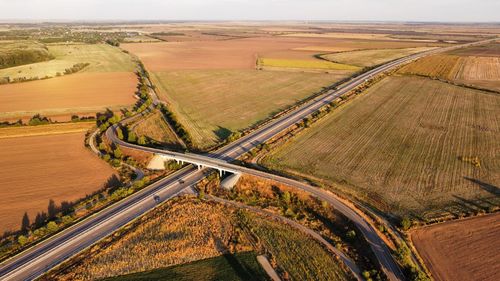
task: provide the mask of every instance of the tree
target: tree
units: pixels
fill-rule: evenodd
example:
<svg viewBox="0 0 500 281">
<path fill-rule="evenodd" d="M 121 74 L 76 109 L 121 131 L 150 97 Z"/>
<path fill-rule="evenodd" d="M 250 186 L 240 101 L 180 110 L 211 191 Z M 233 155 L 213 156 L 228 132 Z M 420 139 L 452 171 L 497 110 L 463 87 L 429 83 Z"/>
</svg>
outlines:
<svg viewBox="0 0 500 281">
<path fill-rule="evenodd" d="M 291 196 L 290 192 L 286 191 L 285 191 L 282 196 L 282 199 L 288 206 L 291 202 Z"/>
<path fill-rule="evenodd" d="M 351 230 L 347 232 L 346 235 L 347 238 L 352 241 L 356 238 L 356 232 L 353 230 Z"/>
<path fill-rule="evenodd" d="M 128 134 L 128 142 L 135 143 L 137 140 L 137 135 L 132 131 L 131 130 Z"/>
<path fill-rule="evenodd" d="M 50 199 L 49 201 L 48 208 L 48 218 L 51 219 L 55 217 L 57 213 L 57 207 L 54 201 L 55 200 Z"/>
<path fill-rule="evenodd" d="M 50 221 L 47 225 L 47 230 L 52 233 L 52 232 L 56 232 L 58 230 L 58 226 L 57 225 L 54 221 Z"/>
<path fill-rule="evenodd" d="M 412 221 L 408 217 L 404 217 L 401 221 L 401 228 L 406 231 L 407 230 L 412 226 Z"/>
<path fill-rule="evenodd" d="M 120 158 L 124 155 L 123 154 L 119 148 L 117 147 L 113 152 L 114 157 L 118 159 L 122 159 Z"/>
<path fill-rule="evenodd" d="M 124 140 L 122 139 L 124 138 L 122 130 L 119 126 L 117 129 L 116 127 L 116 132 L 117 136 L 120 140 Z"/>
<path fill-rule="evenodd" d="M 22 246 L 24 246 L 28 241 L 27 237 L 23 236 L 25 235 L 20 235 L 18 238 L 18 243 Z"/>
<path fill-rule="evenodd" d="M 146 136 L 140 136 L 138 140 L 138 144 L 141 145 L 146 145 L 147 141 L 145 137 Z"/>
<path fill-rule="evenodd" d="M 25 212 L 22 219 L 21 229 L 23 232 L 27 232 L 29 230 L 30 224 L 30 220 L 28 215 L 27 212 Z"/>
</svg>

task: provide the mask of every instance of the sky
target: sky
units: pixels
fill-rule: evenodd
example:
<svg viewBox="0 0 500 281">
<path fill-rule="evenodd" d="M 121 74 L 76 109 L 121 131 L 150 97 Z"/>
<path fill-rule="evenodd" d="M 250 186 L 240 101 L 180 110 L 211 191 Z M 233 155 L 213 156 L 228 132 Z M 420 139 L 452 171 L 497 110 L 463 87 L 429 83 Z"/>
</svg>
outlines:
<svg viewBox="0 0 500 281">
<path fill-rule="evenodd" d="M 344 21 L 431 21 L 454 22 L 500 22 L 500 0 L 0 0 L 0 20 L 72 20 L 76 21 L 85 20 L 321 20 Z"/>
</svg>

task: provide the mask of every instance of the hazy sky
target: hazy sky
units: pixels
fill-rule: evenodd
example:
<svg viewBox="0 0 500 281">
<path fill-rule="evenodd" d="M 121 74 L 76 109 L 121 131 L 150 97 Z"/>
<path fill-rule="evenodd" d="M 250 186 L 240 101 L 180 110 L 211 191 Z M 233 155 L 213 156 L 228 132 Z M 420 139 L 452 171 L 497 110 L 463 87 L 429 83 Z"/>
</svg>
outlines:
<svg viewBox="0 0 500 281">
<path fill-rule="evenodd" d="M 500 22 L 500 0 L 0 0 L 0 20 L 23 19 L 43 20 L 47 19 L 62 20 L 213 20 L 381 20 L 404 21 L 493 21 Z"/>
</svg>

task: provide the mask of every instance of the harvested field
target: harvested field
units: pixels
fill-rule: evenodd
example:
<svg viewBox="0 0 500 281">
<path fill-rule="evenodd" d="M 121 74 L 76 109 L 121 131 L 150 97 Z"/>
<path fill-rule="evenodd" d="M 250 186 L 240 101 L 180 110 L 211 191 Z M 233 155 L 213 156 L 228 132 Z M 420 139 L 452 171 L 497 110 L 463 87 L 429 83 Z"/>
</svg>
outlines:
<svg viewBox="0 0 500 281">
<path fill-rule="evenodd" d="M 354 66 L 345 64 L 330 62 L 322 60 L 311 61 L 305 60 L 294 60 L 263 58 L 259 58 L 258 65 L 265 68 L 268 67 L 283 68 L 308 69 L 331 70 L 357 71 L 361 68 Z"/>
<path fill-rule="evenodd" d="M 51 79 L 14 84 L 0 85 L 0 120 L 29 116 L 39 113 L 46 115 L 61 115 L 65 114 L 69 115 L 79 113 L 94 113 L 108 108 L 115 109 L 124 107 L 128 107 L 135 103 L 134 94 L 136 89 L 137 79 L 134 73 L 121 72 L 119 73 L 81 73 L 60 77 L 56 79 Z"/>
<path fill-rule="evenodd" d="M 409 64 L 402 68 L 399 72 L 406 74 L 412 74 L 423 75 L 433 77 L 437 77 L 448 80 L 454 80 L 463 63 L 464 59 L 459 56 L 454 55 L 440 54 L 441 55 L 436 55 L 424 57 L 413 63 Z"/>
<path fill-rule="evenodd" d="M 115 172 L 108 164 L 101 160 L 84 147 L 83 141 L 85 133 L 77 133 L 0 139 L 0 176 L 3 180 L 0 190 L 1 195 L 0 202 L 0 231 L 19 230 L 23 213 L 27 211 L 32 221 L 38 212 L 46 211 L 50 198 L 59 204 L 63 201 L 71 201 L 79 199 L 100 189 Z M 48 128 L 53 125 L 38 126 Z"/>
<path fill-rule="evenodd" d="M 414 244 L 420 255 L 431 272 L 434 279 L 438 281 L 451 280 L 474 281 L 474 280 L 493 281 L 500 279 L 500 258 L 498 250 L 500 247 L 500 241 L 497 236 L 500 232 L 500 213 L 493 214 L 457 221 L 448 222 L 415 230 L 410 234 Z"/>
<path fill-rule="evenodd" d="M 435 77 L 451 81 L 480 87 L 500 91 L 500 56 L 496 57 L 482 57 L 468 56 L 446 55 L 436 55 L 434 56 L 426 57 L 404 67 L 400 71 L 400 73 L 409 74 L 414 74 Z"/>
<path fill-rule="evenodd" d="M 418 48 L 392 49 L 385 49 L 363 50 L 359 51 L 345 52 L 323 55 L 322 57 L 328 60 L 344 64 L 354 65 L 362 67 L 374 66 L 403 57 L 428 50 L 433 48 L 422 47 Z"/>
<path fill-rule="evenodd" d="M 30 126 L 10 127 L 0 128 L 0 139 L 33 136 L 60 134 L 86 132 L 95 125 L 95 122 L 78 122 L 76 123 L 69 123 L 55 124 L 34 126 Z"/>
<path fill-rule="evenodd" d="M 58 44 L 56 45 L 48 45 L 48 50 L 53 59 L 49 61 L 29 64 L 0 70 L 0 77 L 10 77 L 11 79 L 19 77 L 27 77 L 25 78 L 37 77 L 41 78 L 46 76 L 55 77 L 58 72 L 63 74 L 66 69 L 70 68 L 74 65 L 80 63 L 89 63 L 90 65 L 84 68 L 81 72 L 133 72 L 135 69 L 135 65 L 130 55 L 124 53 L 119 48 L 113 47 L 107 44 Z"/>
<path fill-rule="evenodd" d="M 481 45 L 465 48 L 458 49 L 451 52 L 451 54 L 463 56 L 471 56 L 492 57 L 500 57 L 500 42 L 497 41 L 492 43 Z"/>
<path fill-rule="evenodd" d="M 134 132 L 139 136 L 145 136 L 151 140 L 155 142 L 159 143 L 163 145 L 178 145 L 177 139 L 174 132 L 170 128 L 163 117 L 161 112 L 156 112 L 151 115 L 140 121 L 133 127 Z"/>
<path fill-rule="evenodd" d="M 412 214 L 419 218 L 428 218 L 436 216 L 475 211 L 479 208 L 486 208 L 500 204 L 498 197 L 489 186 L 498 186 L 500 182 L 500 160 L 497 155 L 500 145 L 500 111 L 500 96 L 424 78 L 410 77 L 390 77 L 376 84 L 365 94 L 332 113 L 272 153 L 264 159 L 264 164 L 272 168 L 307 177 L 314 175 L 321 181 L 325 181 L 384 210 L 400 215 Z"/>
<path fill-rule="evenodd" d="M 228 137 L 232 132 L 246 128 L 286 108 L 344 77 L 331 74 L 270 71 L 242 70 L 236 71 L 222 70 L 196 71 L 183 71 L 157 72 L 152 75 L 154 82 L 160 90 L 160 98 L 168 102 L 182 124 L 186 126 L 192 137 L 195 144 L 201 148 L 206 148 Z"/>
<path fill-rule="evenodd" d="M 219 41 L 195 42 L 138 43 L 134 44 L 123 44 L 122 47 L 134 54 L 138 55 L 150 71 L 180 70 L 189 69 L 254 69 L 256 60 L 259 57 L 286 59 L 317 60 L 312 56 L 316 53 L 325 51 L 321 48 L 340 50 L 383 48 L 403 48 L 428 46 L 428 44 L 408 42 L 364 40 L 355 40 L 320 38 L 267 37 L 258 37 Z M 310 51 L 302 48 L 310 48 L 314 46 Z"/>
</svg>

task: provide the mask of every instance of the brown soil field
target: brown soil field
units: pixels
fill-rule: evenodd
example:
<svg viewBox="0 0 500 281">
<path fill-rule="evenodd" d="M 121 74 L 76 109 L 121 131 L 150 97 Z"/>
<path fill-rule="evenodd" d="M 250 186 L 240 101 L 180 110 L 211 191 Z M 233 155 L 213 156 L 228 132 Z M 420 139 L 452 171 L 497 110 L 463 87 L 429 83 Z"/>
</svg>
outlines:
<svg viewBox="0 0 500 281">
<path fill-rule="evenodd" d="M 315 49 L 311 50 L 303 49 L 312 46 L 319 48 L 338 48 L 342 50 L 377 48 L 404 48 L 425 46 L 429 44 L 409 42 L 370 40 L 353 40 L 322 38 L 265 37 L 217 41 L 197 42 L 138 43 L 134 44 L 123 44 L 122 47 L 132 53 L 138 55 L 150 71 L 197 69 L 255 69 L 256 57 L 299 59 L 314 59 L 313 55 L 319 52 Z"/>
<path fill-rule="evenodd" d="M 3 180 L 0 189 L 0 231 L 13 230 L 19 229 L 24 212 L 28 212 L 31 219 L 39 212 L 46 211 L 50 198 L 59 204 L 63 201 L 71 201 L 76 200 L 101 188 L 115 172 L 108 164 L 101 160 L 83 145 L 84 133 L 79 133 L 0 139 L 0 176 Z"/>
<path fill-rule="evenodd" d="M 456 86 L 422 77 L 388 77 L 376 84 L 365 93 L 333 112 L 273 151 L 264 160 L 264 164 L 272 168 L 302 177 L 312 177 L 345 193 L 367 201 L 385 211 L 401 215 L 411 215 L 421 219 L 428 219 L 443 215 L 471 212 L 498 205 L 500 197 L 495 196 L 495 187 L 500 185 L 500 159 L 497 154 L 500 147 L 499 126 L 500 95 Z M 471 159 L 478 156 L 479 165 L 475 165 Z"/>
<path fill-rule="evenodd" d="M 0 120 L 29 116 L 39 113 L 47 116 L 77 113 L 94 113 L 102 110 L 108 107 L 112 109 L 131 106 L 135 101 L 134 94 L 137 83 L 137 79 L 134 73 L 88 73 L 74 74 L 56 78 L 15 84 L 0 85 Z"/>
<path fill-rule="evenodd" d="M 462 220 L 444 223 L 415 230 L 411 234 L 411 238 L 417 250 L 432 274 L 434 279 L 438 281 L 452 280 L 471 281 L 479 280 L 488 281 L 493 281 L 500 280 L 500 242 L 499 238 L 500 230 L 500 213 L 488 215 Z"/>
</svg>

